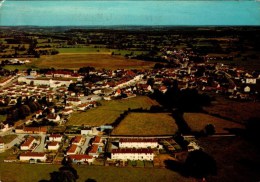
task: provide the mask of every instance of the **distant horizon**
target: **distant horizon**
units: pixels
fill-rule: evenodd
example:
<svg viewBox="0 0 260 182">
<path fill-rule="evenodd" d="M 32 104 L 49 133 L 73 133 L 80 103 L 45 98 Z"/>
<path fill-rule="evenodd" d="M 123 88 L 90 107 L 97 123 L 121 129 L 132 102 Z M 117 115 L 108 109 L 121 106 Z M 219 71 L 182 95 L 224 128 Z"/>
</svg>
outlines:
<svg viewBox="0 0 260 182">
<path fill-rule="evenodd" d="M 162 1 L 158 0 L 146 1 L 126 0 L 122 1 L 118 0 L 102 1 L 83 0 L 79 1 L 63 0 L 59 1 L 51 0 L 44 1 L 40 0 L 33 0 L 29 1 L 19 0 L 10 0 L 2 1 L 0 0 L 0 26 L 72 26 L 260 26 L 260 2 L 252 0 L 242 1 L 225 1 L 213 0 L 209 1 L 173 0 L 166 0 Z"/>
</svg>

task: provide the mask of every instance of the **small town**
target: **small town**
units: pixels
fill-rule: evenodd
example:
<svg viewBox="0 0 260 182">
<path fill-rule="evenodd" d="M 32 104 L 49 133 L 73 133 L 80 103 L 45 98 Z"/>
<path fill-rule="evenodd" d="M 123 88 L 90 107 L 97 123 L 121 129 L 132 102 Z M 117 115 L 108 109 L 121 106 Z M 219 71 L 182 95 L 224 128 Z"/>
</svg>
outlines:
<svg viewBox="0 0 260 182">
<path fill-rule="evenodd" d="M 246 149 L 233 153 L 243 146 L 249 148 L 254 146 L 258 128 L 260 88 L 260 72 L 257 67 L 234 64 L 234 60 L 259 58 L 249 45 L 250 54 L 242 55 L 231 46 L 241 40 L 231 37 L 207 38 L 215 44 L 208 50 L 199 46 L 189 46 L 190 39 L 179 33 L 170 38 L 179 37 L 176 46 L 169 46 L 167 40 L 162 40 L 163 44 L 147 52 L 148 48 L 143 46 L 146 42 L 135 45 L 141 47 L 141 51 L 137 49 L 133 51 L 127 47 L 123 47 L 123 53 L 120 47 L 109 49 L 102 47 L 108 43 L 86 45 L 81 43 L 67 41 L 65 45 L 60 39 L 57 45 L 53 43 L 52 47 L 44 45 L 30 44 L 28 48 L 23 46 L 11 47 L 9 43 L 16 40 L 6 38 L 9 33 L 3 34 L 10 49 L 6 48 L 1 54 L 0 75 L 0 163 L 7 172 L 7 167 L 17 168 L 22 167 L 26 171 L 34 168 L 39 172 L 45 171 L 43 178 L 48 178 L 50 174 L 51 181 L 63 181 L 63 177 L 67 173 L 72 174 L 74 181 L 100 181 L 104 180 L 100 172 L 110 170 L 108 181 L 115 178 L 116 173 L 127 173 L 132 170 L 144 181 L 154 173 L 155 177 L 154 181 L 217 181 L 223 178 L 224 172 L 220 169 L 235 168 L 235 164 L 244 165 L 244 160 L 252 165 L 256 164 L 250 159 L 237 160 Z M 221 42 L 226 49 L 234 49 L 235 53 L 225 54 L 217 49 L 216 42 Z M 93 54 L 96 62 L 81 63 L 82 55 L 92 59 Z M 143 32 L 136 29 L 136 37 L 129 41 L 138 42 Z M 151 31 L 150 39 L 157 40 L 161 33 Z M 90 35 L 92 39 L 100 34 L 95 30 Z M 40 41 L 39 34 L 34 28 L 37 36 L 32 42 Z M 100 36 L 109 39 L 113 34 L 108 33 Z M 129 181 L 136 181 L 137 176 L 129 177 Z M 126 31 L 125 34 L 130 37 L 134 33 Z M 70 30 L 77 35 L 80 30 Z M 250 154 L 255 158 L 255 153 L 253 149 Z M 7 175 L 0 173 L 3 177 L 3 182 Z M 37 179 L 29 177 L 31 182 Z M 45 39 L 49 44 L 53 41 Z M 20 34 L 18 29 L 14 34 Z M 227 154 L 225 160 L 221 158 Z M 54 61 L 48 64 L 48 60 Z M 115 61 L 115 65 L 109 62 Z M 235 161 L 230 162 L 229 158 Z M 99 65 L 99 60 L 103 65 Z"/>
</svg>

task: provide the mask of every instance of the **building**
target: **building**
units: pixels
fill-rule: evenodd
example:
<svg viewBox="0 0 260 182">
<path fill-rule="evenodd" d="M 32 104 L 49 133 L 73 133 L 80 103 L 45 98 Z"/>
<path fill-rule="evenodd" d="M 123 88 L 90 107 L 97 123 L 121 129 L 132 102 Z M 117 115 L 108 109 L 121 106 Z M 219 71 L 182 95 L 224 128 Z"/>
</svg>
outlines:
<svg viewBox="0 0 260 182">
<path fill-rule="evenodd" d="M 19 133 L 30 134 L 46 134 L 48 129 L 46 126 L 42 126 L 44 127 L 27 127 L 17 128 L 15 129 L 15 133 Z"/>
<path fill-rule="evenodd" d="M 20 154 L 19 158 L 22 162 L 23 161 L 38 160 L 42 162 L 45 162 L 47 159 L 47 155 L 45 153 L 37 152 L 25 152 L 21 154 Z"/>
<path fill-rule="evenodd" d="M 80 148 L 76 145 L 72 144 L 69 148 L 67 152 L 67 155 L 74 155 L 79 153 L 80 152 Z"/>
<path fill-rule="evenodd" d="M 90 147 L 90 149 L 88 153 L 89 155 L 95 157 L 93 158 L 97 158 L 99 155 L 99 150 L 98 152 L 99 146 L 94 144 Z"/>
<path fill-rule="evenodd" d="M 74 163 L 86 164 L 86 163 L 90 164 L 93 163 L 94 159 L 92 156 L 84 154 L 78 154 L 74 155 L 70 155 L 69 157 L 72 161 Z"/>
<path fill-rule="evenodd" d="M 49 141 L 61 142 L 63 138 L 63 136 L 58 134 L 51 134 L 49 137 Z"/>
<path fill-rule="evenodd" d="M 2 139 L 1 137 L 0 139 L 0 152 L 4 151 L 5 149 L 5 145 L 3 140 Z"/>
<path fill-rule="evenodd" d="M 147 149 L 149 148 L 143 149 L 145 148 L 134 149 L 130 149 L 126 148 L 128 149 L 112 149 L 111 155 L 111 159 L 118 160 L 147 160 L 152 161 L 154 158 L 154 154 L 152 149 Z"/>
<path fill-rule="evenodd" d="M 121 138 L 119 141 L 119 148 L 149 148 L 147 147 L 152 148 L 157 148 L 158 146 L 158 141 L 157 139 L 141 138 Z"/>
<path fill-rule="evenodd" d="M 36 141 L 34 137 L 30 136 L 30 138 L 29 136 L 21 146 L 21 148 L 20 146 L 21 150 L 31 150 L 33 145 Z"/>
<path fill-rule="evenodd" d="M 103 139 L 99 136 L 95 136 L 93 140 L 92 144 L 101 145 L 103 145 L 102 140 Z"/>
<path fill-rule="evenodd" d="M 80 146 L 81 145 L 83 141 L 83 137 L 81 136 L 75 136 L 72 140 L 72 144 Z"/>
<path fill-rule="evenodd" d="M 48 142 L 47 149 L 50 150 L 55 150 L 55 151 L 59 149 L 60 145 L 59 146 L 59 142 L 53 141 L 49 143 Z"/>
</svg>

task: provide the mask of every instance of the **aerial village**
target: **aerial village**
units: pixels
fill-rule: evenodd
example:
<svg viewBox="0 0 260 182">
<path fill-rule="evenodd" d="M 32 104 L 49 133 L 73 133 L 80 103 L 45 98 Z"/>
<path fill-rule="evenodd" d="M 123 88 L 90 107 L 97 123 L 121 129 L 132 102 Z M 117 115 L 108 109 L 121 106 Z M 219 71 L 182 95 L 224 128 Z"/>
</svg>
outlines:
<svg viewBox="0 0 260 182">
<path fill-rule="evenodd" d="M 128 70 L 124 69 L 110 70 L 98 70 L 92 69 L 83 74 L 77 71 L 65 70 L 54 70 L 41 74 L 36 70 L 24 71 L 20 71 L 12 75 L 1 76 L 0 104 L 3 105 L 13 106 L 30 101 L 44 100 L 40 108 L 36 107 L 34 114 L 21 122 L 17 122 L 12 125 L 8 123 L 1 123 L 0 134 L 2 136 L 14 133 L 18 136 L 12 142 L 8 143 L 0 142 L 0 150 L 3 151 L 12 148 L 14 154 L 6 158 L 4 162 L 60 164 L 65 160 L 76 164 L 125 166 L 130 165 L 136 166 L 141 164 L 145 166 L 160 166 L 157 156 L 161 153 L 167 153 L 178 159 L 182 154 L 195 150 L 202 150 L 198 144 L 192 139 L 184 137 L 188 142 L 187 148 L 184 148 L 170 136 L 125 136 L 111 136 L 114 125 L 91 126 L 87 125 L 73 126 L 69 129 L 61 130 L 51 130 L 49 124 L 64 128 L 72 113 L 77 112 L 86 112 L 99 106 L 99 101 L 104 100 L 108 102 L 117 99 L 131 99 L 139 95 L 147 95 L 152 94 L 156 88 L 163 94 L 167 93 L 169 79 L 178 81 L 178 89 L 183 90 L 190 88 L 196 89 L 200 92 L 213 92 L 219 94 L 225 94 L 227 98 L 242 101 L 256 101 L 258 94 L 257 89 L 260 83 L 260 72 L 248 72 L 243 69 L 229 66 L 222 64 L 211 64 L 207 62 L 215 57 L 203 56 L 204 63 L 194 63 L 188 59 L 196 55 L 191 51 L 164 50 L 164 55 L 165 59 L 174 59 L 179 64 L 174 68 L 156 68 L 148 70 Z M 92 78 L 97 78 L 89 82 L 82 82 L 85 76 Z M 87 88 L 87 95 L 85 90 L 73 91 L 74 87 Z M 36 124 L 46 122 L 46 126 Z M 45 103 L 53 103 L 52 106 Z"/>
</svg>

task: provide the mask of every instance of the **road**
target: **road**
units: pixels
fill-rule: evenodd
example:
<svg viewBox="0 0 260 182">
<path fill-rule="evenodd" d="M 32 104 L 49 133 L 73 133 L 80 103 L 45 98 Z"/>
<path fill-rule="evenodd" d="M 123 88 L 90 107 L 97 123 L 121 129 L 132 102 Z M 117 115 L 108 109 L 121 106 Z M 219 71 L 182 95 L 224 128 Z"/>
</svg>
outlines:
<svg viewBox="0 0 260 182">
<path fill-rule="evenodd" d="M 85 153 L 85 152 L 89 145 L 90 139 L 94 137 L 92 137 L 86 136 L 86 139 L 84 143 L 81 147 L 81 153 Z"/>
<path fill-rule="evenodd" d="M 13 147 L 15 144 L 19 144 L 23 142 L 24 140 L 24 136 L 27 134 L 19 134 L 14 140 L 7 144 L 5 144 L 5 149 L 9 149 Z"/>
<path fill-rule="evenodd" d="M 46 134 L 39 134 L 41 135 L 37 135 L 41 137 L 40 142 L 40 144 L 32 151 L 35 152 L 44 152 L 45 142 Z"/>
</svg>

